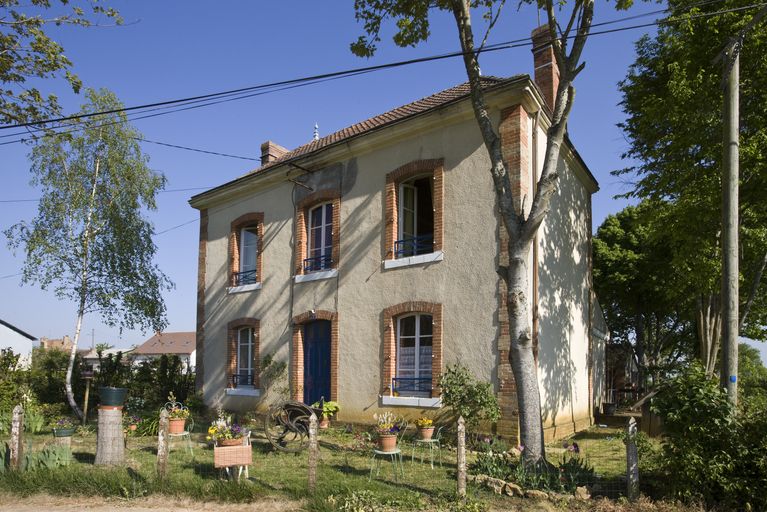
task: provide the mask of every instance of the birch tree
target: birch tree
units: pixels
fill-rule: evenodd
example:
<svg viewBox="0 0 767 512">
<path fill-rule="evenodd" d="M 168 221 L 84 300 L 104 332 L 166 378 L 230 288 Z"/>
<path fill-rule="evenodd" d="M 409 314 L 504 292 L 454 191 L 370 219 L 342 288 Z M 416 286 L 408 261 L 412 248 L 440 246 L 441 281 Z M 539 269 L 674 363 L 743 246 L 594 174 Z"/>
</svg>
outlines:
<svg viewBox="0 0 767 512">
<path fill-rule="evenodd" d="M 98 314 L 110 326 L 159 330 L 165 327 L 165 306 L 161 293 L 173 286 L 152 260 L 157 250 L 152 240 L 153 227 L 144 216 L 144 210 L 156 209 L 155 194 L 165 186 L 165 178 L 149 169 L 147 156 L 143 155 L 136 139 L 141 135 L 128 124 L 124 112 L 71 121 L 67 131 L 45 134 L 31 150 L 32 174 L 31 185 L 39 189 L 41 196 L 36 217 L 30 221 L 18 223 L 5 231 L 10 249 L 23 251 L 26 257 L 23 267 L 22 283 L 36 285 L 43 289 L 52 289 L 59 298 L 74 301 L 76 314 L 75 331 L 66 377 L 66 396 L 73 411 L 81 417 L 82 413 L 75 400 L 72 390 L 72 373 L 84 315 Z M 116 110 L 123 106 L 112 92 L 88 90 L 86 95 L 89 102 L 81 108 L 81 114 Z"/>
<path fill-rule="evenodd" d="M 547 133 L 545 156 L 540 176 L 532 198 L 526 198 L 525 204 L 531 204 L 529 212 L 515 210 L 515 201 L 523 199 L 514 197 L 509 170 L 502 156 L 500 137 L 488 110 L 481 85 L 480 60 L 481 51 L 505 4 L 505 0 L 355 0 L 355 15 L 364 26 L 365 34 L 350 46 L 356 55 L 369 57 L 375 53 L 383 22 L 390 18 L 398 27 L 393 39 L 398 46 L 412 46 L 429 39 L 429 10 L 436 9 L 449 12 L 454 19 L 463 56 L 463 64 L 469 81 L 471 103 L 491 164 L 489 171 L 492 177 L 501 218 L 508 235 L 509 265 L 498 269 L 507 285 L 509 322 L 511 341 L 509 357 L 516 384 L 521 439 L 526 463 L 537 463 L 545 459 L 539 390 L 534 356 L 530 298 L 528 294 L 528 257 L 536 234 L 550 207 L 550 200 L 557 187 L 557 167 L 575 94 L 574 80 L 584 67 L 581 57 L 592 24 L 594 0 L 576 0 L 568 6 L 552 0 L 540 0 L 539 5 L 545 12 L 560 79 L 555 95 L 555 104 L 550 106 L 550 126 Z M 472 12 L 482 11 L 488 29 L 477 47 L 472 20 Z M 564 25 L 557 17 L 563 12 Z"/>
</svg>

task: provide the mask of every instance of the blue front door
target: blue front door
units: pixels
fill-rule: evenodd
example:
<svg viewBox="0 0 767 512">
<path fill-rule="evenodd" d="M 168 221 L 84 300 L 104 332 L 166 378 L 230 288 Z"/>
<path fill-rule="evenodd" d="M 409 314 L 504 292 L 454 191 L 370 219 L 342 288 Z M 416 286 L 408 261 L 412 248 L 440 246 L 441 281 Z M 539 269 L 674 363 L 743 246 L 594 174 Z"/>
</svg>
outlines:
<svg viewBox="0 0 767 512">
<path fill-rule="evenodd" d="M 311 404 L 318 401 L 323 397 L 326 401 L 330 400 L 330 356 L 331 322 L 326 320 L 317 320 L 304 325 L 304 403 Z"/>
</svg>

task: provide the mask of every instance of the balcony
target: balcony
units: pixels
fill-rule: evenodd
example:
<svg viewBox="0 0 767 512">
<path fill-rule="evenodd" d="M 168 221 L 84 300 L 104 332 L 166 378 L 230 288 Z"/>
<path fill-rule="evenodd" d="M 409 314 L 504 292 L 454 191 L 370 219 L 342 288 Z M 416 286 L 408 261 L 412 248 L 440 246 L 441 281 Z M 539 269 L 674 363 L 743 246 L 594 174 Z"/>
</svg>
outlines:
<svg viewBox="0 0 767 512">
<path fill-rule="evenodd" d="M 428 233 L 395 241 L 395 258 L 400 258 L 413 256 L 432 253 L 434 245 L 433 240 L 433 233 Z"/>
<path fill-rule="evenodd" d="M 330 269 L 333 262 L 331 254 L 324 255 L 310 258 L 303 259 L 303 265 L 304 273 L 316 272 Z"/>
<path fill-rule="evenodd" d="M 241 286 L 249 285 L 257 283 L 257 275 L 256 270 L 247 270 L 249 271 L 237 272 L 233 273 L 233 282 L 232 286 L 236 287 Z"/>
</svg>

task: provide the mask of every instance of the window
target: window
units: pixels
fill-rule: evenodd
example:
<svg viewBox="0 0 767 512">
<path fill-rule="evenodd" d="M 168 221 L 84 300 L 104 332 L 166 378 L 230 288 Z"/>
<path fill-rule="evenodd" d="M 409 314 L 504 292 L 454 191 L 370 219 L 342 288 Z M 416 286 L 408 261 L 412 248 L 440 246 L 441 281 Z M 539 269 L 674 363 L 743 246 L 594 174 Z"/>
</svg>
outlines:
<svg viewBox="0 0 767 512">
<path fill-rule="evenodd" d="M 249 386 L 254 386 L 255 367 L 254 363 L 255 355 L 255 335 L 253 327 L 241 327 L 237 333 L 237 371 L 233 379 L 234 387 Z"/>
<path fill-rule="evenodd" d="M 304 261 L 304 272 L 313 272 L 327 269 L 332 267 L 333 231 L 333 203 L 324 203 L 310 210 L 307 229 L 308 233 L 308 248 L 307 253 L 308 257 Z"/>
<path fill-rule="evenodd" d="M 240 258 L 239 272 L 235 272 L 234 286 L 239 286 L 256 283 L 258 278 L 257 273 L 258 234 L 257 227 L 248 227 L 242 229 L 240 235 Z"/>
<path fill-rule="evenodd" d="M 396 376 L 393 380 L 392 386 L 395 393 L 405 396 L 419 396 L 430 397 L 432 389 L 432 362 L 433 332 L 433 319 L 431 315 L 423 314 L 417 314 L 397 318 L 397 335 Z"/>
<path fill-rule="evenodd" d="M 388 269 L 411 265 L 441 261 L 444 256 L 442 252 L 443 238 L 443 198 L 444 194 L 443 177 L 443 159 L 413 161 L 398 168 L 386 175 L 385 204 L 385 243 L 384 268 Z"/>
<path fill-rule="evenodd" d="M 395 258 L 406 257 L 432 253 L 434 244 L 434 218 L 432 184 L 432 176 L 427 176 L 413 179 L 400 184 L 399 189 L 398 220 L 398 238 L 395 242 Z"/>
<path fill-rule="evenodd" d="M 241 216 L 231 222 L 229 250 L 230 259 L 229 272 L 229 293 L 258 289 L 262 280 L 262 270 L 263 226 L 264 214 L 260 212 L 253 212 Z"/>
<path fill-rule="evenodd" d="M 340 224 L 341 194 L 339 189 L 322 189 L 308 194 L 296 203 L 294 267 L 295 282 L 307 282 L 336 277 L 340 256 Z"/>
</svg>

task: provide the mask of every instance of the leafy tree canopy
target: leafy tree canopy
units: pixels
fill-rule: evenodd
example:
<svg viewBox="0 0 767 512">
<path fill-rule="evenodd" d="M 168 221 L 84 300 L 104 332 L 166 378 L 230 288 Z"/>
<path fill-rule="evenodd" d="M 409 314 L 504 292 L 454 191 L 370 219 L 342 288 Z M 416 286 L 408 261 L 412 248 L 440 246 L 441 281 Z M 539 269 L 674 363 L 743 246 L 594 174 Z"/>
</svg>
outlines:
<svg viewBox="0 0 767 512">
<path fill-rule="evenodd" d="M 64 48 L 45 33 L 47 27 L 65 25 L 89 26 L 93 23 L 91 17 L 103 16 L 119 23 L 123 22 L 116 10 L 102 6 L 98 0 L 89 1 L 49 0 L 32 0 L 23 3 L 18 0 L 0 0 L 0 124 L 13 124 L 48 117 L 59 111 L 58 98 L 52 94 L 46 96 L 34 85 L 38 79 L 45 79 L 63 75 L 75 93 L 79 92 L 81 85 L 79 78 L 71 72 L 72 63 L 64 52 Z"/>
</svg>

